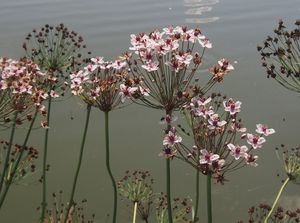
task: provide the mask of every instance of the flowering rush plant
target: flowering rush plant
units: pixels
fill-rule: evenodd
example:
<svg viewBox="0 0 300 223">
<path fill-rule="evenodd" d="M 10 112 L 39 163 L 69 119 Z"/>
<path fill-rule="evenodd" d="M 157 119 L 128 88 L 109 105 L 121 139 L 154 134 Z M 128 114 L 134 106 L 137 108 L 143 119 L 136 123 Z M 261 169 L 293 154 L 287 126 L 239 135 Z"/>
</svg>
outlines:
<svg viewBox="0 0 300 223">
<path fill-rule="evenodd" d="M 170 157 L 176 157 L 188 163 L 200 171 L 204 174 L 214 174 L 217 179 L 223 182 L 225 173 L 233 171 L 247 165 L 256 166 L 258 157 L 253 151 L 261 149 L 263 145 L 266 141 L 265 137 L 274 133 L 276 131 L 264 124 L 256 124 L 256 134 L 247 132 L 247 130 L 243 125 L 242 121 L 238 116 L 241 110 L 241 102 L 230 98 L 222 102 L 216 98 L 198 96 L 191 99 L 190 103 L 185 105 L 184 112 L 189 121 L 195 145 L 191 148 L 182 143 L 182 139 L 178 134 L 174 126 L 165 136 L 163 142 L 165 154 Z"/>
<path fill-rule="evenodd" d="M 94 106 L 105 112 L 110 111 L 117 107 L 120 103 L 125 102 L 126 98 L 131 96 L 137 89 L 137 87 L 127 87 L 123 84 L 128 75 L 128 69 L 126 61 L 122 59 L 117 59 L 114 61 L 104 61 L 103 57 L 97 57 L 91 59 L 89 63 L 81 70 L 70 75 L 71 83 L 71 88 L 72 94 L 78 96 L 86 103 L 92 106 Z"/>
<path fill-rule="evenodd" d="M 152 108 L 165 110 L 169 114 L 175 110 L 179 110 L 182 105 L 195 94 L 204 94 L 217 82 L 222 81 L 225 74 L 234 69 L 227 59 L 222 59 L 209 70 L 213 75 L 204 83 L 192 85 L 192 84 L 198 82 L 200 77 L 196 72 L 200 70 L 205 50 L 212 47 L 211 42 L 201 33 L 200 29 L 188 29 L 185 27 L 174 27 L 170 26 L 161 31 L 157 30 L 153 31 L 148 34 L 140 33 L 131 35 L 131 43 L 130 52 L 125 53 L 124 56 L 127 60 L 133 80 L 124 84 L 127 87 L 132 87 L 134 83 L 138 85 L 138 89 L 133 96 L 141 100 L 138 102 Z"/>
<path fill-rule="evenodd" d="M 41 72 L 38 65 L 34 63 L 30 60 L 26 58 L 23 58 L 19 60 L 15 60 L 7 58 L 0 58 L 0 125 L 10 122 L 12 118 L 11 117 L 13 113 L 18 112 L 19 114 L 17 120 L 16 119 L 17 124 L 21 124 L 23 120 L 27 119 L 31 119 L 30 111 L 35 107 L 41 114 L 45 115 L 45 106 L 41 103 L 51 95 L 51 96 L 55 97 L 58 95 L 53 91 L 50 92 L 50 95 L 45 91 L 43 87 L 43 83 L 45 80 L 45 73 Z"/>
</svg>

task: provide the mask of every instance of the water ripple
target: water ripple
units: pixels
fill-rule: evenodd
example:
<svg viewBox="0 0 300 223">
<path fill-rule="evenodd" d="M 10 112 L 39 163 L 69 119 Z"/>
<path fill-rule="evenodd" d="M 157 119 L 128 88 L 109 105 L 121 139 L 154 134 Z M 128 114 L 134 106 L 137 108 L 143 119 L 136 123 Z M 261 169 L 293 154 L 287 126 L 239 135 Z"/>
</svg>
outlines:
<svg viewBox="0 0 300 223">
<path fill-rule="evenodd" d="M 187 23 L 192 23 L 196 24 L 213 22 L 219 19 L 219 17 L 206 17 L 202 18 L 197 16 L 201 15 L 206 12 L 210 12 L 212 9 L 212 7 L 211 6 L 216 4 L 219 3 L 219 0 L 184 0 L 184 6 L 188 8 L 187 9 L 185 12 L 185 14 L 190 16 L 190 15 L 195 16 L 197 17 L 190 18 L 186 18 L 185 21 Z"/>
</svg>

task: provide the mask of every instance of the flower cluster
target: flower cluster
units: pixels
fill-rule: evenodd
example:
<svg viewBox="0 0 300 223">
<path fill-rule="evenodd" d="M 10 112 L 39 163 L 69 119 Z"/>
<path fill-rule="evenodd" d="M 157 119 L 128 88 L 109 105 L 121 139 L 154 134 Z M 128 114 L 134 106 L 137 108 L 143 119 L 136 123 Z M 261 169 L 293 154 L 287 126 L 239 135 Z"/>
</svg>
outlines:
<svg viewBox="0 0 300 223">
<path fill-rule="evenodd" d="M 146 222 L 148 222 L 148 218 L 150 217 L 151 207 L 153 203 L 153 200 L 155 196 L 153 191 L 153 187 L 154 181 L 149 171 L 142 171 L 138 170 L 140 171 L 135 171 L 131 172 L 126 170 L 125 176 L 118 182 L 118 190 L 121 196 L 133 203 L 137 202 L 137 212 L 140 218 Z"/>
<path fill-rule="evenodd" d="M 5 182 L 10 181 L 14 183 L 21 181 L 24 177 L 31 173 L 35 171 L 35 162 L 38 158 L 38 150 L 32 147 L 24 147 L 20 145 L 17 144 L 16 143 L 11 151 L 10 163 L 8 164 L 9 168 L 6 172 L 1 174 L 5 174 L 5 179 L 4 177 Z M 6 157 L 4 155 L 6 152 L 8 145 L 9 147 L 9 142 L 5 141 L 1 141 L 0 144 L 1 146 L 0 151 L 2 155 L 1 156 L 2 158 Z M 0 160 L 0 170 L 6 169 L 4 167 L 4 160 Z M 20 163 L 14 173 L 13 170 L 19 158 L 20 159 Z M 13 173 L 13 179 L 10 179 L 12 176 Z"/>
<path fill-rule="evenodd" d="M 134 78 L 140 80 L 138 92 L 137 97 L 142 103 L 150 107 L 158 109 L 163 109 L 169 113 L 175 110 L 179 110 L 182 105 L 195 94 L 203 94 L 209 90 L 215 83 L 223 80 L 224 75 L 234 69 L 227 59 L 221 59 L 213 68 L 209 69 L 213 75 L 206 83 L 196 84 L 191 84 L 198 82 L 200 76 L 197 72 L 201 66 L 203 59 L 205 49 L 213 46 L 206 37 L 201 33 L 200 29 L 188 29 L 185 27 L 168 27 L 160 31 L 156 30 L 147 35 L 143 33 L 131 35 L 131 45 L 130 50 L 134 53 L 126 53 L 125 57 L 128 61 L 131 73 Z M 149 97 L 144 97 L 143 90 L 148 91 Z"/>
<path fill-rule="evenodd" d="M 293 148 L 287 149 L 282 143 L 281 147 L 282 151 L 282 159 L 285 172 L 289 179 L 291 181 L 296 184 L 300 184 L 300 147 Z M 276 148 L 277 150 L 279 149 L 277 148 Z"/>
<path fill-rule="evenodd" d="M 86 223 L 91 223 L 95 222 L 95 213 L 90 216 L 89 215 L 88 205 L 86 199 L 81 200 L 81 202 L 75 203 L 71 210 L 70 211 L 66 221 L 65 220 L 65 214 L 66 208 L 65 210 L 66 205 L 63 201 L 62 191 L 60 191 L 59 194 L 53 193 L 52 196 L 53 199 L 52 206 L 47 209 L 45 222 L 54 223 L 64 223 L 62 222 L 75 223 L 79 222 Z"/>
<path fill-rule="evenodd" d="M 119 192 L 122 196 L 123 197 L 133 202 L 137 202 L 140 203 L 144 201 L 148 201 L 153 195 L 152 184 L 153 186 L 154 181 L 151 177 L 149 171 L 133 171 L 133 174 L 126 170 L 126 174 L 118 183 L 118 188 Z"/>
<path fill-rule="evenodd" d="M 84 58 L 81 51 L 86 48 L 82 37 L 76 32 L 67 28 L 63 23 L 55 26 L 47 24 L 38 30 L 35 29 L 27 35 L 26 40 L 23 44 L 23 48 L 26 52 L 27 57 L 39 65 L 42 70 L 47 73 L 47 78 L 44 84 L 44 88 L 49 92 L 52 90 L 59 91 L 63 95 L 65 90 L 69 87 L 68 79 L 70 73 L 82 66 L 88 59 Z"/>
<path fill-rule="evenodd" d="M 288 32 L 281 19 L 279 22 L 278 28 L 274 30 L 274 37 L 268 36 L 266 40 L 264 41 L 263 46 L 258 46 L 257 48 L 261 55 L 262 66 L 266 68 L 268 79 L 269 77 L 273 78 L 283 86 L 290 90 L 297 92 L 300 92 L 300 65 L 299 67 L 300 59 L 300 20 L 295 21 L 296 28 Z"/>
<path fill-rule="evenodd" d="M 298 208 L 294 210 L 284 210 L 284 208 L 279 206 L 274 212 L 268 222 L 289 223 L 295 223 L 300 222 L 300 209 Z M 265 222 L 264 221 L 268 213 L 271 209 L 272 208 L 268 204 L 262 203 L 256 206 L 253 206 L 248 210 L 249 218 L 246 222 L 251 223 Z M 243 221 L 239 221 L 238 223 L 243 223 Z"/>
<path fill-rule="evenodd" d="M 192 205 L 190 199 L 184 198 L 183 199 L 179 198 L 174 198 L 172 203 L 173 211 L 173 222 L 176 223 L 182 222 L 189 223 L 193 222 L 192 219 Z M 156 202 L 156 219 L 158 223 L 163 223 L 168 222 L 167 207 L 168 206 L 167 201 L 167 197 L 162 193 L 161 193 Z"/>
<path fill-rule="evenodd" d="M 34 63 L 30 60 L 26 58 L 23 58 L 18 61 L 16 60 L 5 58 L 0 58 L 0 125 L 11 121 L 11 117 L 12 113 L 17 112 L 23 115 L 19 115 L 17 121 L 16 119 L 17 124 L 21 124 L 24 119 L 31 119 L 30 111 L 35 107 L 40 113 L 45 114 L 45 108 L 42 102 L 49 96 L 47 92 L 43 89 L 43 84 L 45 80 L 45 73 L 41 72 L 38 65 Z M 51 91 L 51 95 L 55 97 L 56 93 L 53 91 Z"/>
<path fill-rule="evenodd" d="M 138 88 L 136 87 L 125 86 L 123 82 L 127 79 L 128 73 L 128 69 L 126 61 L 119 59 L 112 61 L 104 61 L 102 57 L 91 58 L 90 62 L 81 70 L 70 75 L 71 81 L 71 90 L 73 95 L 77 95 L 85 102 L 90 105 L 98 108 L 102 111 L 110 111 L 115 108 L 127 98 L 132 96 Z"/>
<path fill-rule="evenodd" d="M 266 141 L 265 137 L 276 132 L 264 124 L 256 124 L 256 134 L 246 133 L 247 129 L 243 126 L 241 119 L 238 118 L 238 114 L 241 110 L 241 102 L 231 98 L 222 102 L 214 95 L 214 99 L 211 97 L 195 97 L 191 99 L 190 103 L 185 106 L 184 113 L 187 118 L 193 134 L 194 142 L 194 146 L 191 148 L 182 143 L 182 138 L 176 134 L 175 128 L 171 129 L 165 137 L 164 143 L 169 149 L 167 152 L 173 156 L 182 160 L 188 163 L 200 171 L 204 174 L 214 174 L 218 181 L 223 182 L 225 173 L 235 170 L 247 165 L 257 166 L 258 156 L 253 154 L 254 151 L 262 147 Z"/>
</svg>

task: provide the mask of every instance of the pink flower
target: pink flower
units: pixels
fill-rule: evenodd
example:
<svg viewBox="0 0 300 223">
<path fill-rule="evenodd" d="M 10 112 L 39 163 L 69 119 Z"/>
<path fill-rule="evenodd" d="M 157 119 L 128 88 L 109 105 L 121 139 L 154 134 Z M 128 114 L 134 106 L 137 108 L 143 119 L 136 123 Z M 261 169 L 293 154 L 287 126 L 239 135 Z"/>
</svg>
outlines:
<svg viewBox="0 0 300 223">
<path fill-rule="evenodd" d="M 229 99 L 227 100 L 229 101 L 224 101 L 223 104 L 225 108 L 224 110 L 228 112 L 232 115 L 233 115 L 241 111 L 241 104 L 243 104 L 239 101 L 236 101 L 236 102 L 231 98 Z"/>
<path fill-rule="evenodd" d="M 193 59 L 193 56 L 188 53 L 186 53 L 182 55 L 176 55 L 175 58 L 182 63 L 186 65 L 189 65 L 191 60 Z"/>
<path fill-rule="evenodd" d="M 268 126 L 264 124 L 257 124 L 256 127 L 257 127 L 256 131 L 257 133 L 262 134 L 266 136 L 270 135 L 275 133 L 275 130 L 271 128 L 268 128 Z"/>
<path fill-rule="evenodd" d="M 84 66 L 84 70 L 86 70 L 88 72 L 92 72 L 98 68 L 98 66 L 94 64 L 88 64 L 85 68 Z"/>
<path fill-rule="evenodd" d="M 91 61 L 97 65 L 100 64 L 104 63 L 103 57 L 97 57 L 95 58 L 91 58 Z"/>
<path fill-rule="evenodd" d="M 209 119 L 208 120 L 208 121 L 210 125 L 207 127 L 212 130 L 213 130 L 217 128 L 219 128 L 225 125 L 227 122 L 223 120 L 224 121 L 221 121 L 219 116 L 218 114 L 215 114 L 211 115 Z"/>
<path fill-rule="evenodd" d="M 258 158 L 258 156 L 256 155 L 254 155 L 246 153 L 245 156 L 246 162 L 247 164 L 252 166 L 255 167 L 259 165 L 256 163 L 256 162 Z"/>
<path fill-rule="evenodd" d="M 182 142 L 182 138 L 180 136 L 176 135 L 176 129 L 174 128 L 172 128 L 169 132 L 164 138 L 163 140 L 163 144 L 164 146 L 168 146 L 172 147 L 176 144 Z"/>
<path fill-rule="evenodd" d="M 130 87 L 123 84 L 121 84 L 120 87 L 121 92 L 119 93 L 121 96 L 121 102 L 124 103 L 126 98 L 131 98 L 132 96 L 138 89 L 137 87 Z"/>
<path fill-rule="evenodd" d="M 211 100 L 211 97 L 205 98 L 206 97 L 197 98 L 199 97 L 195 97 L 191 99 L 191 101 L 190 105 L 193 109 L 194 107 L 196 108 L 202 106 L 204 106 L 211 102 L 212 98 Z"/>
<path fill-rule="evenodd" d="M 149 96 L 150 90 L 147 88 L 145 88 L 141 86 L 139 86 L 139 90 L 141 94 L 141 95 L 145 96 Z"/>
<path fill-rule="evenodd" d="M 116 60 L 112 63 L 112 67 L 117 70 L 121 70 L 122 68 L 126 67 L 127 63 L 124 61 L 120 60 Z"/>
<path fill-rule="evenodd" d="M 241 157 L 245 157 L 246 153 L 248 149 L 247 146 L 243 145 L 244 146 L 234 145 L 231 143 L 227 145 L 228 149 L 232 152 L 229 153 L 237 160 Z"/>
<path fill-rule="evenodd" d="M 234 67 L 228 62 L 230 61 L 224 58 L 222 58 L 222 59 L 218 61 L 218 63 L 221 67 L 223 70 L 228 71 L 234 70 Z"/>
<path fill-rule="evenodd" d="M 168 124 L 166 125 L 170 124 L 175 123 L 173 122 L 177 121 L 178 117 L 171 115 L 173 116 L 167 115 L 166 116 L 161 118 L 160 123 L 161 124 Z"/>
<path fill-rule="evenodd" d="M 55 91 L 51 90 L 50 93 L 51 98 L 58 98 L 59 96 Z"/>
<path fill-rule="evenodd" d="M 145 65 L 140 66 L 145 69 L 149 72 L 152 72 L 158 70 L 159 62 L 157 61 L 153 62 L 149 62 Z"/>
<path fill-rule="evenodd" d="M 207 48 L 212 48 L 212 45 L 208 38 L 204 38 L 206 39 L 198 39 L 199 42 L 202 47 Z"/>
<path fill-rule="evenodd" d="M 265 138 L 255 135 L 247 133 L 247 143 L 251 145 L 254 149 L 261 148 L 263 143 L 266 142 Z"/>
<path fill-rule="evenodd" d="M 221 157 L 217 154 L 214 154 L 210 152 L 209 152 L 205 149 L 204 149 L 200 150 L 200 151 L 202 155 L 200 155 L 200 164 L 205 164 L 212 165 L 212 162 L 217 160 Z"/>
<path fill-rule="evenodd" d="M 232 130 L 243 133 L 247 131 L 247 128 L 243 127 L 241 123 L 237 122 L 234 122 L 231 127 L 232 129 Z"/>
<path fill-rule="evenodd" d="M 48 122 L 46 121 L 41 121 L 41 123 L 40 123 L 42 128 L 47 129 L 49 128 Z"/>
</svg>

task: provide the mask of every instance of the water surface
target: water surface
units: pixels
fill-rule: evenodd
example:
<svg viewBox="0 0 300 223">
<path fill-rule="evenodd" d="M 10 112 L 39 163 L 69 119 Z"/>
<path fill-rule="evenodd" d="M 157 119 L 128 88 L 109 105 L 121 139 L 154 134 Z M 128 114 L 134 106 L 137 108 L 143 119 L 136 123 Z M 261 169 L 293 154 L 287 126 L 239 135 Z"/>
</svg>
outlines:
<svg viewBox="0 0 300 223">
<path fill-rule="evenodd" d="M 215 222 L 234 222 L 247 216 L 247 210 L 251 205 L 264 201 L 271 201 L 280 185 L 280 179 L 275 176 L 281 169 L 280 163 L 275 156 L 274 147 L 282 143 L 289 145 L 298 145 L 300 101 L 299 95 L 288 91 L 265 77 L 256 48 L 276 26 L 280 17 L 290 24 L 300 17 L 300 0 L 251 0 L 114 0 L 109 1 L 97 0 L 12 0 L 8 1 L 0 0 L 0 25 L 1 29 L 0 42 L 0 55 L 17 58 L 23 55 L 21 43 L 28 32 L 47 23 L 54 24 L 62 22 L 82 35 L 94 55 L 101 55 L 111 59 L 128 49 L 130 33 L 146 32 L 169 25 L 186 25 L 190 27 L 199 26 L 204 34 L 210 38 L 214 48 L 207 52 L 206 66 L 213 64 L 220 58 L 226 57 L 235 62 L 235 71 L 230 74 L 222 84 L 215 86 L 214 90 L 223 92 L 242 101 L 243 117 L 248 127 L 254 129 L 256 123 L 267 123 L 278 131 L 258 153 L 260 159 L 258 168 L 245 168 L 228 176 L 230 181 L 223 186 L 214 185 L 213 193 Z M 156 180 L 156 191 L 164 191 L 164 160 L 158 156 L 161 148 L 161 127 L 157 124 L 162 115 L 160 111 L 147 110 L 141 107 L 133 106 L 120 110 L 111 113 L 112 164 L 116 177 L 120 178 L 126 169 L 149 169 Z M 73 98 L 64 102 L 56 103 L 53 107 L 53 121 L 51 126 L 49 150 L 49 162 L 51 166 L 48 179 L 48 190 L 49 194 L 63 190 L 67 201 L 76 164 L 84 120 L 84 105 Z M 83 166 L 80 175 L 76 199 L 86 198 L 88 202 L 88 209 L 96 214 L 96 222 L 106 222 L 106 215 L 111 212 L 112 203 L 110 182 L 105 170 L 104 149 L 103 114 L 94 109 L 88 136 Z M 35 180 L 37 177 L 27 181 L 31 186 L 14 186 L 10 192 L 7 202 L 0 214 L 0 222 L 11 223 L 37 222 L 39 215 L 35 209 L 40 203 L 41 185 Z M 172 164 L 172 193 L 177 196 L 187 196 L 194 197 L 194 171 L 184 163 L 175 160 Z M 299 194 L 299 187 L 290 184 L 283 200 L 286 205 L 300 205 Z M 130 210 L 120 203 L 119 222 L 130 222 Z M 42 148 L 43 131 L 37 130 L 31 144 Z M 205 205 L 201 203 L 200 210 L 201 219 L 205 219 Z M 205 178 L 203 178 L 201 196 L 205 201 Z M 1 137 L 6 133 L 0 132 Z"/>
</svg>

